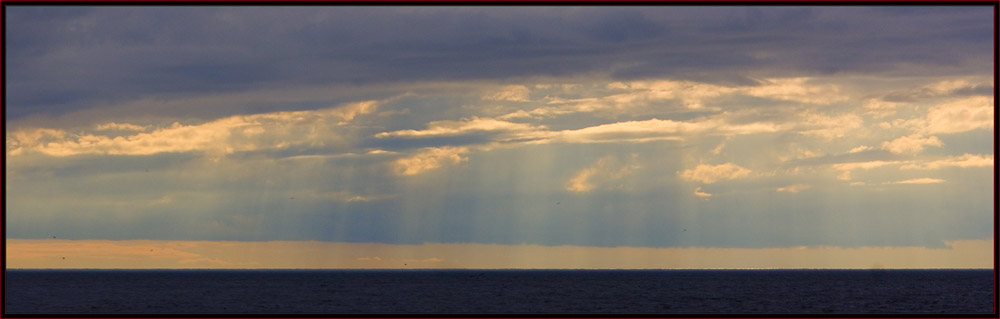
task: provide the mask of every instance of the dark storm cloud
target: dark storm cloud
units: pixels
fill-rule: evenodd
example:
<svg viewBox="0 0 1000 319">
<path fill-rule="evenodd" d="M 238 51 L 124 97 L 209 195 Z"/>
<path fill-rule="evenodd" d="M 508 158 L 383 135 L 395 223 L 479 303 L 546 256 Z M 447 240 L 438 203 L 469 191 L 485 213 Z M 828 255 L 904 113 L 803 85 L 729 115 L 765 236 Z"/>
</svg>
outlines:
<svg viewBox="0 0 1000 319">
<path fill-rule="evenodd" d="M 236 92 L 312 85 L 361 84 L 424 81 L 496 80 L 513 77 L 605 74 L 624 79 L 651 77 L 683 77 L 720 83 L 747 83 L 747 76 L 763 74 L 800 75 L 852 72 L 896 74 L 949 73 L 991 69 L 992 14 L 988 7 L 887 10 L 880 8 L 738 8 L 653 7 L 649 8 L 362 8 L 323 7 L 294 8 L 86 7 L 10 7 L 7 15 L 8 115 L 16 118 L 36 113 L 58 115 L 78 109 L 150 96 Z"/>
</svg>

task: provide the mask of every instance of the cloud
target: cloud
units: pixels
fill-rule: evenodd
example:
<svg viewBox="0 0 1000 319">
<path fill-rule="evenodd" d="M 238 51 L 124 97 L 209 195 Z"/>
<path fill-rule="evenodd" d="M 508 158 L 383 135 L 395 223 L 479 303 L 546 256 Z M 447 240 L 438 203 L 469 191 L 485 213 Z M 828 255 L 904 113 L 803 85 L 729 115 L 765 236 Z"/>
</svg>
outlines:
<svg viewBox="0 0 1000 319">
<path fill-rule="evenodd" d="M 707 184 L 710 184 L 720 180 L 744 178 L 750 175 L 751 170 L 742 167 L 731 163 L 723 163 L 725 164 L 714 165 L 700 164 L 693 169 L 685 170 L 679 173 L 680 178 L 691 181 L 696 181 Z"/>
<path fill-rule="evenodd" d="M 602 98 L 582 98 L 566 100 L 556 97 L 551 97 L 546 104 L 551 105 L 542 107 L 535 108 L 529 111 L 519 110 L 497 117 L 501 119 L 510 119 L 531 118 L 536 119 L 549 118 L 561 115 L 577 113 L 595 113 L 603 111 L 608 111 L 612 112 L 618 110 L 614 105 L 607 104 Z M 642 104 L 631 104 L 627 109 L 634 109 Z"/>
<path fill-rule="evenodd" d="M 510 85 L 504 87 L 497 91 L 483 97 L 484 100 L 507 101 L 524 102 L 529 100 L 530 89 L 523 85 Z"/>
<path fill-rule="evenodd" d="M 597 188 L 620 180 L 640 167 L 636 164 L 637 154 L 632 154 L 628 162 L 622 163 L 614 156 L 609 155 L 601 158 L 596 161 L 590 166 L 576 173 L 566 184 L 566 190 L 573 192 L 581 193 L 588 192 Z"/>
<path fill-rule="evenodd" d="M 588 181 L 593 174 L 593 171 L 590 169 L 584 169 L 574 176 L 567 184 L 566 189 L 570 191 L 577 192 L 587 192 L 593 189 L 595 186 Z"/>
<path fill-rule="evenodd" d="M 666 112 L 680 113 L 694 111 L 718 110 L 726 105 L 720 102 L 722 98 L 736 98 L 748 96 L 759 98 L 810 104 L 828 104 L 842 101 L 848 98 L 834 84 L 811 84 L 812 78 L 770 78 L 758 80 L 754 85 L 736 86 L 725 86 L 697 81 L 664 79 L 623 82 L 614 82 L 585 89 L 579 88 L 570 92 L 559 92 L 554 96 L 545 96 L 546 106 L 536 108 L 529 110 L 520 110 L 500 116 L 501 119 L 529 118 L 544 118 L 573 113 L 587 113 L 600 114 L 609 116 Z M 675 100 L 677 103 L 664 103 Z"/>
<path fill-rule="evenodd" d="M 293 114 L 300 117 L 315 116 L 329 116 L 342 120 L 337 124 L 344 124 L 352 120 L 359 115 L 370 114 L 376 111 L 380 103 L 374 100 L 353 103 L 348 103 L 344 105 L 323 111 L 315 112 L 315 114 L 310 114 L 307 112 L 294 112 Z"/>
<path fill-rule="evenodd" d="M 863 104 L 866 113 L 871 115 L 876 118 L 884 118 L 895 113 L 896 109 L 900 107 L 901 103 L 897 102 L 886 101 L 879 99 L 875 99 L 873 98 L 865 100 L 864 105 Z"/>
<path fill-rule="evenodd" d="M 575 143 L 615 142 L 630 141 L 646 141 L 670 139 L 678 140 L 681 133 L 690 133 L 703 130 L 702 126 L 686 122 L 654 119 L 647 120 L 619 122 L 592 126 L 574 130 L 567 130 L 558 132 L 558 140 Z"/>
<path fill-rule="evenodd" d="M 947 134 L 958 133 L 978 129 L 993 129 L 994 110 L 993 96 L 976 96 L 945 103 L 931 108 L 927 114 L 925 122 L 919 132 L 923 134 Z"/>
<path fill-rule="evenodd" d="M 616 85 L 585 83 L 552 85 L 548 84 L 538 84 L 540 94 L 546 95 L 537 102 L 528 105 L 545 105 L 531 109 L 519 109 L 513 112 L 500 116 L 501 119 L 514 119 L 521 118 L 544 119 L 566 114 L 585 113 L 597 116 L 613 117 L 617 115 L 630 114 L 642 114 L 657 110 L 682 110 L 671 103 L 662 103 L 669 100 L 680 100 L 680 94 L 684 93 L 682 82 L 676 81 L 663 80 L 656 82 L 636 82 L 630 87 L 620 82 Z M 649 89 L 650 83 L 677 84 L 675 88 L 666 88 L 655 90 Z M 686 82 L 687 86 L 696 85 L 709 85 L 695 82 Z"/>
<path fill-rule="evenodd" d="M 719 155 L 722 151 L 726 144 L 725 141 L 721 143 L 720 143 L 714 148 L 712 149 L 711 153 L 714 155 Z"/>
<path fill-rule="evenodd" d="M 534 133 L 546 128 L 543 126 L 536 126 L 528 124 L 512 122 L 490 118 L 472 117 L 471 118 L 455 121 L 446 120 L 442 121 L 434 121 L 427 124 L 427 129 L 423 130 L 402 130 L 377 133 L 375 138 L 421 138 L 451 136 L 455 136 L 478 133 L 490 133 L 498 135 L 497 138 L 510 139 L 514 139 L 534 136 Z"/>
<path fill-rule="evenodd" d="M 967 153 L 960 156 L 954 156 L 939 160 L 921 163 L 910 163 L 902 166 L 899 168 L 906 170 L 911 170 L 915 169 L 922 170 L 931 170 L 949 167 L 959 167 L 963 168 L 972 167 L 988 167 L 994 165 L 994 157 L 991 155 L 985 155 L 969 154 Z"/>
<path fill-rule="evenodd" d="M 814 84 L 810 83 L 811 79 L 806 77 L 798 77 L 794 78 L 776 78 L 762 79 L 759 85 L 749 87 L 742 90 L 745 94 L 756 97 L 767 98 L 795 102 L 813 104 L 829 104 L 845 100 L 847 97 L 840 92 L 840 88 L 836 85 L 832 84 Z"/>
<path fill-rule="evenodd" d="M 942 142 L 935 136 L 922 137 L 919 135 L 911 135 L 909 136 L 903 136 L 891 141 L 883 142 L 881 148 L 897 154 L 904 153 L 918 153 L 923 150 L 925 146 L 934 146 L 938 147 L 942 146 Z"/>
<path fill-rule="evenodd" d="M 636 121 L 626 121 L 595 125 L 582 128 L 553 131 L 542 125 L 534 125 L 489 118 L 472 117 L 458 121 L 430 121 L 426 130 L 402 130 L 377 133 L 375 137 L 381 139 L 399 138 L 404 139 L 474 136 L 486 134 L 486 142 L 560 143 L 606 143 L 621 142 L 638 143 L 667 140 L 682 140 L 687 137 L 702 135 L 713 135 L 732 136 L 774 132 L 780 130 L 775 124 L 759 122 L 740 124 L 731 124 L 717 118 L 701 119 L 693 121 L 685 121 L 663 120 L 655 118 Z"/>
<path fill-rule="evenodd" d="M 875 160 L 877 161 L 858 162 L 844 163 L 840 163 L 832 164 L 833 169 L 841 171 L 840 172 L 837 177 L 837 178 L 841 180 L 851 180 L 851 171 L 859 169 L 867 170 L 888 165 L 894 165 L 902 163 L 898 161 L 885 161 Z"/>
<path fill-rule="evenodd" d="M 53 228 L 68 237 L 266 240 L 289 239 L 402 242 L 439 241 L 616 245 L 676 245 L 941 244 L 945 239 L 984 235 L 989 182 L 992 149 L 986 142 L 992 127 L 993 15 L 983 7 L 902 12 L 864 8 L 643 8 L 558 10 L 542 8 L 322 8 L 167 10 L 160 8 L 17 8 L 8 9 L 8 161 L 10 229 L 20 236 L 42 236 Z M 794 231 L 753 238 L 775 224 L 745 225 L 738 232 L 727 228 L 735 218 L 728 206 L 696 200 L 711 193 L 746 204 L 738 212 L 747 216 L 782 216 L 809 209 L 813 214 L 775 221 Z M 915 178 L 913 171 L 944 180 L 957 200 L 944 203 L 928 187 L 897 187 L 891 192 L 860 192 L 849 185 L 863 182 L 875 189 L 889 189 L 889 182 Z M 697 239 L 655 235 L 696 215 L 715 230 L 701 232 Z M 831 199 L 850 192 L 851 202 L 794 200 L 773 206 L 752 199 L 774 195 L 778 189 Z M 916 207 L 922 214 L 888 230 L 874 231 L 879 221 L 906 215 Z M 436 254 L 394 256 L 373 252 L 344 259 L 369 257 L 453 260 Z M 932 229 L 922 236 L 899 236 L 911 229 Z"/>
<path fill-rule="evenodd" d="M 320 146 L 338 142 L 339 134 L 333 129 L 361 115 L 373 112 L 377 107 L 377 101 L 364 101 L 321 110 L 281 112 L 231 116 L 196 125 L 184 125 L 177 122 L 170 126 L 155 129 L 151 131 L 112 137 L 87 133 L 70 134 L 57 130 L 24 130 L 15 132 L 8 148 L 12 156 L 31 152 L 60 157 L 88 154 L 123 155 L 147 155 L 172 152 L 204 152 L 216 156 L 237 152 L 264 149 L 279 149 L 294 145 Z"/>
<path fill-rule="evenodd" d="M 359 195 L 351 192 L 345 191 L 336 191 L 334 192 L 330 192 L 318 194 L 318 197 L 343 202 L 365 202 L 382 200 L 389 199 L 395 197 L 395 195 Z"/>
<path fill-rule="evenodd" d="M 135 131 L 139 132 L 144 131 L 147 129 L 146 127 L 133 124 L 108 122 L 108 123 L 101 124 L 96 127 L 96 130 L 101 131 L 105 130 L 126 131 Z"/>
<path fill-rule="evenodd" d="M 708 198 L 712 196 L 712 194 L 704 192 L 703 192 L 701 187 L 700 186 L 695 188 L 694 195 L 698 197 L 704 198 Z"/>
<path fill-rule="evenodd" d="M 911 119 L 895 119 L 891 123 L 887 122 L 880 124 L 885 128 L 896 127 L 911 129 L 916 135 L 949 134 L 960 133 L 980 129 L 993 129 L 994 108 L 992 96 L 972 96 L 951 100 L 929 108 L 925 116 Z"/>
<path fill-rule="evenodd" d="M 848 170 L 859 169 L 869 169 L 889 165 L 901 163 L 898 161 L 869 161 L 867 162 L 859 162 L 843 163 L 833 164 L 833 167 L 837 169 L 844 169 Z"/>
<path fill-rule="evenodd" d="M 542 90 L 539 94 L 547 94 L 537 102 L 545 105 L 528 110 L 524 108 L 500 117 L 503 118 L 533 118 L 538 119 L 576 113 L 586 113 L 591 115 L 611 118 L 623 115 L 651 114 L 668 112 L 683 113 L 702 109 L 709 100 L 724 96 L 732 95 L 736 90 L 732 88 L 701 82 L 681 80 L 659 79 L 653 80 L 627 82 L 606 82 L 551 85 L 540 85 L 545 88 L 558 87 L 559 89 Z"/>
<path fill-rule="evenodd" d="M 972 86 L 969 80 L 962 79 L 952 79 L 948 80 L 944 80 L 936 82 L 924 86 L 919 90 L 929 96 L 937 96 L 950 94 L 958 90 Z"/>
<path fill-rule="evenodd" d="M 684 121 L 662 120 L 654 118 L 648 120 L 619 122 L 592 126 L 574 130 L 558 131 L 553 140 L 572 143 L 638 142 L 645 142 L 661 140 L 682 140 L 686 137 L 697 135 L 717 135 L 730 136 L 774 132 L 779 129 L 772 123 L 729 124 L 719 119 L 708 119 L 700 121 Z"/>
<path fill-rule="evenodd" d="M 708 99 L 714 98 L 735 93 L 739 89 L 728 87 L 691 81 L 660 80 L 658 81 L 638 81 L 630 82 L 625 85 L 630 91 L 630 93 L 611 96 L 610 99 L 618 107 L 623 104 L 635 103 L 636 101 L 650 102 L 675 99 L 680 101 L 682 105 L 689 109 L 700 109 L 704 107 Z"/>
<path fill-rule="evenodd" d="M 52 143 L 57 143 L 66 138 L 67 132 L 63 130 L 43 128 L 32 128 L 28 129 L 23 129 L 12 132 L 8 132 L 6 140 L 6 153 L 11 156 L 23 155 L 26 151 L 39 147 L 41 145 L 46 145 Z"/>
<path fill-rule="evenodd" d="M 265 11 L 254 8 L 165 9 L 161 8 L 43 8 L 17 8 L 9 12 L 9 29 L 18 31 L 9 40 L 10 105 L 13 119 L 33 114 L 64 114 L 101 103 L 172 94 L 226 93 L 321 83 L 349 86 L 360 84 L 452 80 L 459 81 L 564 76 L 606 75 L 620 81 L 666 77 L 732 79 L 788 77 L 794 79 L 813 74 L 855 73 L 901 75 L 933 75 L 988 70 L 992 55 L 992 20 L 990 12 L 952 8 L 919 16 L 883 12 L 872 8 L 768 8 L 761 14 L 747 14 L 747 8 L 621 8 L 614 10 L 579 8 L 570 12 L 531 7 L 490 10 L 483 8 L 397 8 L 390 10 L 339 8 L 283 8 Z M 825 103 L 825 86 L 814 83 L 819 89 L 787 89 L 802 84 L 791 80 L 766 82 L 749 94 L 805 103 Z M 728 41 L 707 43 L 701 40 L 725 34 Z M 695 96 L 687 105 L 697 108 L 702 99 Z M 842 34 L 863 35 L 845 39 Z M 733 23 L 736 16 L 748 17 Z"/>
<path fill-rule="evenodd" d="M 849 150 L 849 153 L 855 153 L 870 150 L 872 149 L 872 147 L 864 145 L 862 145 L 853 148 Z"/>
<path fill-rule="evenodd" d="M 790 185 L 781 187 L 778 187 L 775 191 L 780 192 L 797 193 L 803 190 L 805 190 L 811 188 L 811 186 L 810 185 L 802 184 L 792 184 L 794 185 Z"/>
<path fill-rule="evenodd" d="M 946 181 L 941 179 L 927 178 L 920 178 L 916 179 L 912 179 L 893 182 L 895 184 L 927 184 L 942 183 Z"/>
<path fill-rule="evenodd" d="M 927 84 L 921 85 L 911 89 L 891 92 L 885 95 L 881 101 L 875 99 L 874 103 L 886 103 L 886 105 L 899 105 L 899 102 L 915 102 L 920 100 L 945 97 L 957 97 L 975 95 L 982 95 L 986 96 L 991 95 L 993 86 L 989 79 L 971 77 L 973 78 L 966 78 L 946 79 Z"/>
<path fill-rule="evenodd" d="M 792 146 L 789 150 L 792 154 L 791 156 L 787 155 L 783 155 L 779 156 L 779 160 L 783 162 L 791 160 L 799 161 L 822 158 L 823 154 L 818 150 L 812 150 L 796 146 Z"/>
<path fill-rule="evenodd" d="M 799 114 L 800 122 L 796 125 L 800 133 L 807 135 L 818 136 L 828 140 L 844 137 L 850 131 L 860 128 L 863 122 L 862 118 L 855 114 L 847 113 L 837 116 L 833 116 L 809 111 Z"/>
<path fill-rule="evenodd" d="M 465 161 L 469 158 L 463 156 L 470 151 L 467 147 L 432 147 L 425 148 L 413 156 L 399 159 L 394 162 L 394 172 L 398 175 L 408 176 L 409 175 L 414 175 L 441 167 L 445 165 L 451 165 L 460 163 Z"/>
</svg>

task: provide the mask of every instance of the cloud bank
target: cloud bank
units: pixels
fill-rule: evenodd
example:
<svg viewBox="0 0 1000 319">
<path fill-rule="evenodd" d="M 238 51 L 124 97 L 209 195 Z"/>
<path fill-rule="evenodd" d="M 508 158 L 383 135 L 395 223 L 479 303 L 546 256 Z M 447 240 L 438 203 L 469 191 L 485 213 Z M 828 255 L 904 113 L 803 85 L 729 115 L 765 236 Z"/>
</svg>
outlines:
<svg viewBox="0 0 1000 319">
<path fill-rule="evenodd" d="M 915 247 L 911 256 L 932 256 L 952 243 L 992 236 L 994 146 L 993 16 L 988 7 L 894 8 L 837 7 L 777 8 L 489 8 L 230 8 L 8 7 L 6 160 L 8 236 L 13 239 L 135 240 L 229 242 L 323 242 L 419 245 L 423 243 L 699 249 L 786 249 L 790 247 L 831 247 L 825 253 L 864 247 Z M 435 253 L 407 256 L 373 252 L 340 256 L 358 264 L 402 261 L 445 267 L 458 259 Z M 211 260 L 247 265 L 211 254 L 188 265 L 214 265 Z M 170 262 L 199 258 L 177 248 Z"/>
</svg>

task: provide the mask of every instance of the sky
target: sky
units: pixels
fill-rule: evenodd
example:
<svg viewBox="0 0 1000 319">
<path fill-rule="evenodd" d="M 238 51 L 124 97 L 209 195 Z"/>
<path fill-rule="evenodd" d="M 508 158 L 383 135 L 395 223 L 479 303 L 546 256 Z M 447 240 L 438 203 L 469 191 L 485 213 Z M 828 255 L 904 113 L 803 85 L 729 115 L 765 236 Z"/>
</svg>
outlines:
<svg viewBox="0 0 1000 319">
<path fill-rule="evenodd" d="M 11 268 L 992 268 L 995 251 L 995 86 L 994 7 L 115 7 L 6 6 L 5 188 L 6 258 Z"/>
</svg>

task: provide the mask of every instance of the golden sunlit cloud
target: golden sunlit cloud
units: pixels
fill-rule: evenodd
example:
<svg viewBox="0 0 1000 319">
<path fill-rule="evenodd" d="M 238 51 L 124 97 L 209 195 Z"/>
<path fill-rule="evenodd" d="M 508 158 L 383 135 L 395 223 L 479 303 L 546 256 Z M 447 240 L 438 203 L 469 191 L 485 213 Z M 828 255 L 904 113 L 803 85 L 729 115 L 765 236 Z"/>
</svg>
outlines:
<svg viewBox="0 0 1000 319">
<path fill-rule="evenodd" d="M 92 134 L 70 134 L 57 130 L 27 130 L 14 132 L 13 139 L 8 138 L 8 154 L 20 155 L 26 152 L 34 152 L 61 157 L 85 154 L 126 155 L 149 155 L 158 153 L 199 151 L 218 156 L 235 152 L 262 149 L 278 149 L 298 144 L 311 145 L 322 145 L 328 143 L 336 143 L 339 135 L 330 128 L 344 124 L 359 115 L 374 112 L 379 104 L 375 101 L 364 101 L 321 110 L 281 112 L 231 116 L 195 125 L 185 125 L 175 122 L 171 126 L 130 135 L 112 137 Z M 114 128 L 135 128 L 140 126 L 132 124 L 109 123 L 99 126 L 99 130 Z"/>
<path fill-rule="evenodd" d="M 708 198 L 712 196 L 712 194 L 704 192 L 703 192 L 701 187 L 700 186 L 695 188 L 694 193 L 695 196 L 703 198 Z"/>
<path fill-rule="evenodd" d="M 806 77 L 798 77 L 796 78 L 773 78 L 760 80 L 761 84 L 756 86 L 749 87 L 743 90 L 747 94 L 751 96 L 804 103 L 815 104 L 828 104 L 845 100 L 847 98 L 839 92 L 842 90 L 835 84 L 816 84 L 812 83 L 814 79 Z"/>
<path fill-rule="evenodd" d="M 337 191 L 335 192 L 320 193 L 316 197 L 328 199 L 336 201 L 345 202 L 365 202 L 389 199 L 395 197 L 395 195 L 380 194 L 372 195 L 361 195 L 350 192 L 344 191 Z"/>
<path fill-rule="evenodd" d="M 686 170 L 679 173 L 680 178 L 691 181 L 696 181 L 707 184 L 710 184 L 720 180 L 743 178 L 749 176 L 751 170 L 745 168 L 731 163 L 723 163 L 725 164 L 714 165 L 700 164 L 693 169 Z"/>
<path fill-rule="evenodd" d="M 599 159 L 589 167 L 578 172 L 566 183 L 566 190 L 574 192 L 581 193 L 590 191 L 605 184 L 618 181 L 640 167 L 634 162 L 639 155 L 631 153 L 629 162 L 621 164 L 615 156 L 606 156 Z"/>
<path fill-rule="evenodd" d="M 725 105 L 711 103 L 714 99 L 737 96 L 746 96 L 792 102 L 824 105 L 848 99 L 835 84 L 815 84 L 813 78 L 799 77 L 796 78 L 770 78 L 757 80 L 756 85 L 744 86 L 725 86 L 701 82 L 681 80 L 650 80 L 626 82 L 613 82 L 598 86 L 615 91 L 603 96 L 565 98 L 557 96 L 546 96 L 543 100 L 546 106 L 512 112 L 498 117 L 502 119 L 531 118 L 544 118 L 573 113 L 596 113 L 612 115 L 633 113 L 639 111 L 649 111 L 652 105 L 661 104 L 668 101 L 676 101 L 687 110 L 716 109 Z M 526 101 L 530 89 L 520 86 L 507 86 L 483 98 L 488 100 Z M 552 86 L 541 86 L 546 89 Z"/>
<path fill-rule="evenodd" d="M 866 113 L 871 115 L 876 118 L 884 118 L 888 116 L 893 115 L 896 111 L 896 109 L 900 107 L 903 103 L 896 102 L 886 101 L 878 99 L 866 99 L 863 106 L 865 107 Z"/>
<path fill-rule="evenodd" d="M 681 140 L 686 136 L 702 134 L 733 135 L 739 135 L 774 132 L 779 129 L 771 123 L 753 123 L 737 125 L 728 124 L 716 119 L 697 122 L 690 122 L 653 119 L 648 120 L 619 122 L 594 126 L 573 130 L 559 131 L 556 140 L 573 143 L 633 142 L 646 142 L 662 140 Z"/>
<path fill-rule="evenodd" d="M 458 164 L 467 160 L 465 156 L 470 150 L 466 147 L 439 147 L 435 148 L 426 148 L 413 156 L 399 159 L 394 162 L 396 175 L 414 175 L 446 165 Z"/>
<path fill-rule="evenodd" d="M 101 131 L 105 130 L 128 131 L 135 131 L 139 132 L 144 131 L 147 129 L 146 127 L 127 123 L 121 123 L 109 122 L 103 124 L 97 125 L 96 130 Z"/>
<path fill-rule="evenodd" d="M 509 101 L 514 101 L 519 102 L 528 101 L 530 89 L 525 86 L 521 85 L 510 85 L 502 88 L 498 91 L 483 97 L 484 100 Z"/>
<path fill-rule="evenodd" d="M 521 137 L 529 137 L 528 133 L 544 130 L 545 126 L 535 126 L 527 124 L 511 122 L 489 118 L 472 117 L 458 121 L 436 121 L 428 123 L 426 130 L 406 130 L 386 132 L 382 132 L 375 135 L 376 138 L 402 137 L 429 137 L 454 136 L 478 132 L 504 132 L 512 135 L 516 138 Z"/>
<path fill-rule="evenodd" d="M 552 131 L 541 125 L 510 122 L 503 119 L 519 113 L 511 113 L 498 119 L 474 117 L 457 121 L 436 121 L 428 123 L 426 130 L 405 130 L 376 133 L 375 138 L 422 138 L 454 136 L 484 132 L 493 133 L 491 142 L 518 142 L 534 144 L 551 142 L 568 143 L 606 143 L 623 142 L 640 143 L 667 140 L 682 140 L 686 137 L 701 135 L 718 135 L 727 136 L 766 133 L 779 131 L 779 127 L 773 123 L 757 122 L 742 124 L 731 124 L 717 118 L 694 121 L 680 121 L 653 119 L 638 121 L 628 121 L 603 124 L 576 129 Z"/>
<path fill-rule="evenodd" d="M 810 185 L 802 184 L 792 184 L 794 185 L 790 185 L 782 187 L 778 187 L 775 191 L 780 192 L 797 193 L 803 190 L 809 189 L 811 187 Z"/>
<path fill-rule="evenodd" d="M 924 134 L 945 134 L 958 133 L 978 129 L 989 129 L 993 128 L 994 110 L 993 97 L 989 96 L 976 96 L 945 103 L 930 109 L 926 117 L 926 122 L 922 126 L 920 132 Z"/>
<path fill-rule="evenodd" d="M 862 118 L 855 114 L 847 113 L 835 116 L 812 112 L 804 112 L 798 115 L 800 122 L 792 125 L 799 129 L 801 134 L 820 137 L 827 140 L 831 140 L 844 137 L 850 132 L 860 128 L 863 122 Z"/>
<path fill-rule="evenodd" d="M 917 153 L 923 150 L 925 146 L 933 146 L 938 147 L 942 146 L 942 142 L 935 136 L 923 137 L 916 135 L 912 135 L 910 136 L 905 136 L 886 142 L 882 142 L 882 149 L 887 150 L 893 153 Z"/>
<path fill-rule="evenodd" d="M 915 169 L 930 170 L 948 167 L 959 167 L 963 168 L 972 167 L 988 167 L 994 165 L 994 159 L 993 155 L 979 155 L 966 153 L 960 156 L 954 156 L 943 159 L 919 164 L 913 163 L 901 166 L 900 168 L 906 170 Z"/>
<path fill-rule="evenodd" d="M 884 166 L 889 165 L 894 165 L 902 163 L 898 161 L 869 161 L 867 162 L 858 162 L 844 163 L 832 164 L 833 168 L 840 171 L 837 178 L 841 180 L 851 180 L 851 171 L 859 169 L 866 170 Z"/>
<path fill-rule="evenodd" d="M 855 153 L 870 150 L 872 149 L 872 147 L 864 145 L 862 145 L 853 148 L 849 150 L 849 153 Z"/>
<path fill-rule="evenodd" d="M 946 181 L 941 179 L 927 178 L 920 178 L 916 179 L 912 179 L 893 182 L 895 184 L 927 184 L 942 183 Z"/>
</svg>

